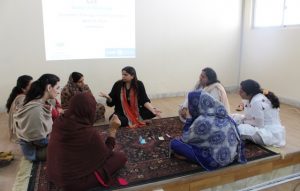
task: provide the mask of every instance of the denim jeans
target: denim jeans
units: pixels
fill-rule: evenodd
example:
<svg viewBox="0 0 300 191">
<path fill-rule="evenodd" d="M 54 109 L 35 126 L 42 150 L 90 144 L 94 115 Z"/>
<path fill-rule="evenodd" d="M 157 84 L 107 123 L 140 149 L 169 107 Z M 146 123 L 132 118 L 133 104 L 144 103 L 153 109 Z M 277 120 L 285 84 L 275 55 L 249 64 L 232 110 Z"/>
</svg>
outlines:
<svg viewBox="0 0 300 191">
<path fill-rule="evenodd" d="M 45 147 L 48 145 L 48 140 L 49 139 L 45 138 L 44 139 L 33 141 L 28 142 L 24 140 L 20 140 L 20 145 L 23 153 L 26 159 L 32 161 L 36 161 L 37 159 L 36 155 L 37 151 L 37 149 Z"/>
</svg>

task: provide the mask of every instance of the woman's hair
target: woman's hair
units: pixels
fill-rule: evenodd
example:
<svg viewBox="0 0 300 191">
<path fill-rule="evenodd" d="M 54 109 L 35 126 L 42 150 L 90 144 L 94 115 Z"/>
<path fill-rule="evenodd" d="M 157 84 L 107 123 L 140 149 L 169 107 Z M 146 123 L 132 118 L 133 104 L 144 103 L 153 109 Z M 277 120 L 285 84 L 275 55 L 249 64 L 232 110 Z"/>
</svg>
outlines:
<svg viewBox="0 0 300 191">
<path fill-rule="evenodd" d="M 265 91 L 263 92 L 258 82 L 255 81 L 251 79 L 247 79 L 249 80 L 242 81 L 240 84 L 242 90 L 249 96 L 251 96 L 251 98 L 259 93 L 262 93 L 271 101 L 273 108 L 279 108 L 280 106 L 280 102 L 278 98 L 274 93 L 269 91 Z"/>
<path fill-rule="evenodd" d="M 83 74 L 82 74 L 78 72 L 73 72 L 71 75 L 73 82 L 76 83 L 83 77 Z"/>
<path fill-rule="evenodd" d="M 6 104 L 7 112 L 8 113 L 12 104 L 12 103 L 17 96 L 22 93 L 23 93 L 23 89 L 24 89 L 28 86 L 30 82 L 33 78 L 31 76 L 27 75 L 23 75 L 19 77 L 18 77 L 16 86 L 13 88 L 8 99 Z"/>
<path fill-rule="evenodd" d="M 60 81 L 59 77 L 53 74 L 43 74 L 39 79 L 33 82 L 27 94 L 26 95 L 24 102 L 24 105 L 31 101 L 35 99 L 39 99 L 42 98 L 46 89 L 49 84 L 53 87 Z"/>
<path fill-rule="evenodd" d="M 123 68 L 122 71 L 124 71 L 131 75 L 131 76 L 135 76 L 134 77 L 131 82 L 131 88 L 132 86 L 134 90 L 137 90 L 137 82 L 138 80 L 136 72 L 134 68 L 130 66 L 127 66 Z"/>
<path fill-rule="evenodd" d="M 220 82 L 217 78 L 217 75 L 215 71 L 211 68 L 207 67 L 208 68 L 204 68 L 202 71 L 204 72 L 208 79 L 208 81 L 206 85 L 207 86 L 215 83 L 217 82 L 221 83 Z"/>
</svg>

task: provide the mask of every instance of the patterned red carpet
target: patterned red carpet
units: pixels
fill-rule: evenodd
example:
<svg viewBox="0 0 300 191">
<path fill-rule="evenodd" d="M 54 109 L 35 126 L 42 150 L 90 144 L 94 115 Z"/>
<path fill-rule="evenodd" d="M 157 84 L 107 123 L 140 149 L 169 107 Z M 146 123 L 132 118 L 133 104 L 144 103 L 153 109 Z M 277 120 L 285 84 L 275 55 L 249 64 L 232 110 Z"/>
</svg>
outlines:
<svg viewBox="0 0 300 191">
<path fill-rule="evenodd" d="M 169 143 L 170 139 L 181 135 L 183 124 L 179 121 L 178 117 L 172 117 L 170 118 L 156 119 L 152 121 L 152 123 L 143 128 L 135 129 L 121 128 L 117 134 L 117 145 L 115 149 L 125 152 L 128 157 L 128 161 L 125 168 L 124 168 L 119 172 L 119 176 L 125 178 L 129 184 L 128 186 L 132 186 L 162 180 L 169 178 L 191 174 L 197 172 L 205 171 L 200 166 L 173 158 L 169 158 Z M 59 190 L 54 185 L 48 182 L 45 172 L 46 168 L 46 163 L 34 163 L 28 188 L 29 191 L 44 191 L 48 190 L 53 191 Z M 252 143 L 246 143 L 246 147 L 245 152 L 247 160 L 250 161 L 259 159 L 275 155 L 273 152 Z M 107 136 L 106 131 L 109 126 L 105 125 L 103 126 L 96 127 L 105 138 Z M 140 138 L 145 139 L 146 144 L 140 144 Z M 100 188 L 92 190 L 102 190 Z"/>
</svg>

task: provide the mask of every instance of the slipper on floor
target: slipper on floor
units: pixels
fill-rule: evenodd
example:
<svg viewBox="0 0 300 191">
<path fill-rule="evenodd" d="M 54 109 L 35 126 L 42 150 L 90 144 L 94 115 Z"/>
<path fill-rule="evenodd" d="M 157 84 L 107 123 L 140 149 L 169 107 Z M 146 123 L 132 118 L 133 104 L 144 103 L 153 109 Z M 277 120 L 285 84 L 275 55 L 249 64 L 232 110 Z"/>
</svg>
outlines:
<svg viewBox="0 0 300 191">
<path fill-rule="evenodd" d="M 242 102 L 241 104 L 238 105 L 236 109 L 236 111 L 243 111 L 244 110 L 244 106 Z"/>
<path fill-rule="evenodd" d="M 8 166 L 14 158 L 13 154 L 10 152 L 0 152 L 0 168 L 3 167 Z"/>
</svg>

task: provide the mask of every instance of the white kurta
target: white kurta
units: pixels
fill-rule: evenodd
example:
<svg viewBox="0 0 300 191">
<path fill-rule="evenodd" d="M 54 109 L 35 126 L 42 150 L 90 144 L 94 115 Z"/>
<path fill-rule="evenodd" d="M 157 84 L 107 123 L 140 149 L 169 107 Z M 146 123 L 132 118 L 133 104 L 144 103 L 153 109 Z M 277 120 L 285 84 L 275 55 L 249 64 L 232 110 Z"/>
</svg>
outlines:
<svg viewBox="0 0 300 191">
<path fill-rule="evenodd" d="M 230 112 L 230 108 L 229 103 L 226 92 L 223 86 L 219 83 L 215 83 L 205 87 L 204 90 L 217 100 L 222 103 L 225 108 L 229 114 Z"/>
<path fill-rule="evenodd" d="M 228 113 L 230 113 L 230 109 L 228 100 L 226 92 L 223 86 L 219 83 L 215 83 L 211 85 L 204 88 L 203 90 L 210 94 L 213 97 L 217 100 L 221 102 L 224 106 Z M 180 109 L 184 108 L 188 108 L 188 96 L 186 96 L 184 102 L 180 105 Z M 194 91 L 202 89 L 203 88 L 199 87 L 191 91 Z"/>
<path fill-rule="evenodd" d="M 265 145 L 270 146 L 274 146 L 279 147 L 284 146 L 286 142 L 285 139 L 285 128 L 281 124 L 279 114 L 279 108 L 273 108 L 271 103 L 269 99 L 262 94 L 257 94 L 252 98 L 251 102 L 247 101 L 244 101 L 244 115 L 233 115 L 233 118 L 236 120 L 240 134 L 242 135 L 253 137 L 257 134 L 261 137 Z"/>
<path fill-rule="evenodd" d="M 202 89 L 205 91 L 208 93 L 217 100 L 224 105 L 224 106 L 228 113 L 230 113 L 230 108 L 226 92 L 223 86 L 219 83 L 214 83 Z M 183 108 L 188 108 L 188 95 L 187 95 L 184 102 L 180 105 L 179 106 L 179 117 L 182 122 L 185 122 L 186 118 L 185 120 L 180 114 Z M 193 91 L 199 90 L 203 88 L 198 85 L 200 84 L 198 84 L 197 83 Z"/>
</svg>

